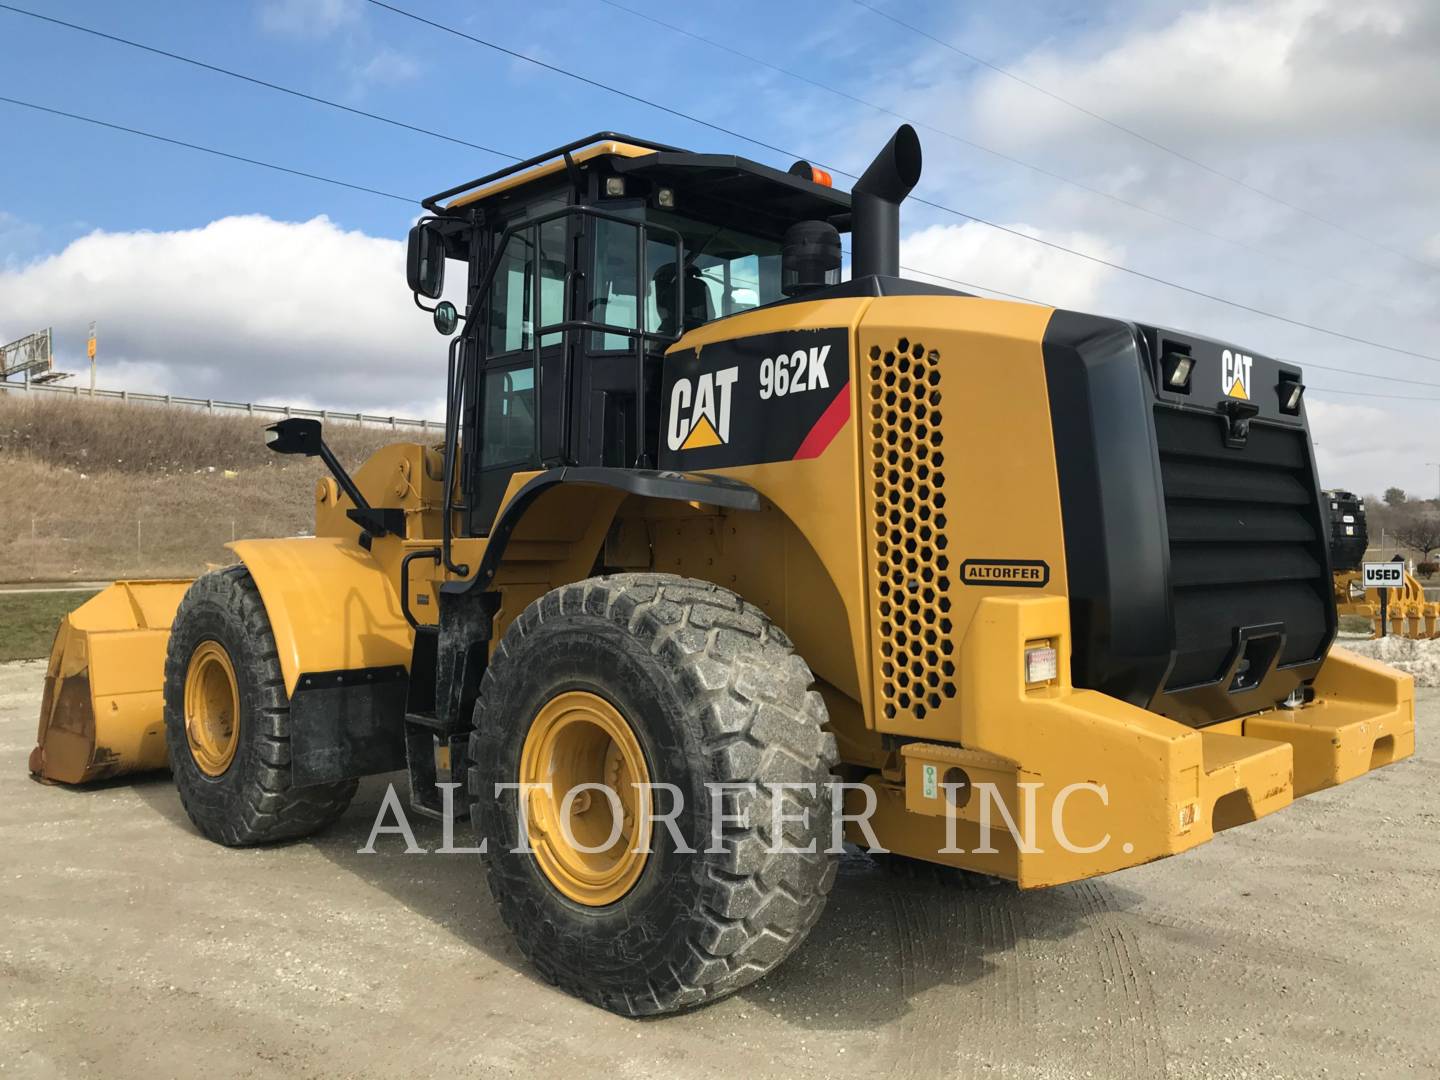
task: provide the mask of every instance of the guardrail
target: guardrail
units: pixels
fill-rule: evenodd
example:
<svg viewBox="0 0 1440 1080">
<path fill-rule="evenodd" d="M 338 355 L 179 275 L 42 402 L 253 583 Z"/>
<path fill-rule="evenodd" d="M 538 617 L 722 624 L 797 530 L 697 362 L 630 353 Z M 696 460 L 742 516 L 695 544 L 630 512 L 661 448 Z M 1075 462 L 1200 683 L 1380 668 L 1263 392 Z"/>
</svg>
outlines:
<svg viewBox="0 0 1440 1080">
<path fill-rule="evenodd" d="M 0 380 L 0 391 L 56 394 L 94 400 L 106 399 L 126 402 L 205 409 L 210 412 L 222 411 L 290 417 L 308 417 L 392 428 L 417 428 L 423 431 L 444 429 L 443 421 L 366 414 L 324 409 L 318 410 L 284 406 L 195 398 L 164 394 L 151 394 L 120 390 L 110 390 L 85 387 L 19 383 Z"/>
</svg>

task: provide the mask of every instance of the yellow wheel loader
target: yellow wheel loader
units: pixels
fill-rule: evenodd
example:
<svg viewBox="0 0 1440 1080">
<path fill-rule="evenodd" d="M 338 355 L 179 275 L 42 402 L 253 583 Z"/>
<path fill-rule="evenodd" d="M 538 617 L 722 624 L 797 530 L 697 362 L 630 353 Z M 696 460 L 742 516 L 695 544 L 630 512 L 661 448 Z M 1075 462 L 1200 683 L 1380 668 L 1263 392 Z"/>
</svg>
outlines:
<svg viewBox="0 0 1440 1080">
<path fill-rule="evenodd" d="M 407 250 L 408 285 L 450 343 L 444 444 L 388 446 L 349 476 L 313 421 L 287 420 L 269 430 L 275 452 L 321 456 L 331 473 L 317 487 L 315 537 L 234 542 L 237 564 L 191 584 L 118 584 L 66 620 L 51 661 L 35 771 L 69 782 L 159 765 L 161 732 L 182 802 L 199 830 L 226 845 L 304 836 L 342 814 L 360 776 L 407 769 L 412 809 L 437 816 L 470 808 L 499 911 L 535 967 L 564 989 L 625 1015 L 665 1013 L 721 998 L 763 975 L 799 946 L 823 908 L 841 842 L 1040 888 L 1161 859 L 1413 752 L 1412 680 L 1331 645 L 1337 628 L 1325 523 L 1297 366 L 1191 333 L 966 294 L 898 277 L 899 206 L 921 175 L 920 142 L 908 125 L 898 131 L 847 195 L 803 160 L 788 170 L 603 132 L 428 198 Z M 460 306 L 439 299 L 455 263 L 465 269 Z M 841 279 L 843 232 L 853 247 L 851 278 Z"/>
</svg>

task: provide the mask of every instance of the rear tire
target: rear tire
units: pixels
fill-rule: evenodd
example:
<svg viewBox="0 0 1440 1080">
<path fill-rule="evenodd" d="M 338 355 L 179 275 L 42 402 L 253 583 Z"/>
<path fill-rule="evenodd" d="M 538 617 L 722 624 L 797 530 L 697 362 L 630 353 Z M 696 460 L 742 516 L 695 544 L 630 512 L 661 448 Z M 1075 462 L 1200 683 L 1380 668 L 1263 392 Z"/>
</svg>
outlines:
<svg viewBox="0 0 1440 1080">
<path fill-rule="evenodd" d="M 550 592 L 521 613 L 495 648 L 480 690 L 470 751 L 474 822 L 485 845 L 490 889 L 521 950 L 544 977 L 566 991 L 624 1016 L 675 1012 L 719 999 L 762 977 L 799 946 L 819 916 L 835 876 L 836 858 L 831 853 L 831 768 L 837 757 L 834 737 L 822 729 L 828 716 L 809 669 L 782 632 L 737 595 L 707 583 L 660 574 L 629 574 L 585 580 Z M 517 783 L 531 724 L 554 712 L 554 702 L 599 698 L 614 707 L 642 752 L 651 784 L 674 784 L 685 799 L 674 825 L 692 852 L 683 852 L 669 828 L 657 821 L 639 875 L 620 898 L 577 902 L 565 893 L 534 853 L 516 849 L 525 833 L 514 788 L 497 793 L 497 785 Z M 748 822 L 724 825 L 717 846 L 711 839 L 713 812 L 707 782 L 762 785 L 740 803 L 749 805 Z M 807 824 L 789 823 L 773 854 L 771 783 L 814 785 L 782 793 L 786 815 L 808 814 Z M 672 810 L 672 793 L 656 791 L 655 814 Z M 733 793 L 725 798 L 727 815 L 738 813 Z"/>
<path fill-rule="evenodd" d="M 165 669 L 165 723 L 169 759 L 181 802 L 193 823 L 205 837 L 228 846 L 250 846 L 305 837 L 330 824 L 347 809 L 358 783 L 354 780 L 297 788 L 291 784 L 288 701 L 271 626 L 256 585 L 244 565 L 207 573 L 195 581 L 183 597 L 172 624 Z M 211 701 L 208 727 L 197 718 L 206 697 Z M 238 705 L 232 716 L 228 693 Z"/>
</svg>

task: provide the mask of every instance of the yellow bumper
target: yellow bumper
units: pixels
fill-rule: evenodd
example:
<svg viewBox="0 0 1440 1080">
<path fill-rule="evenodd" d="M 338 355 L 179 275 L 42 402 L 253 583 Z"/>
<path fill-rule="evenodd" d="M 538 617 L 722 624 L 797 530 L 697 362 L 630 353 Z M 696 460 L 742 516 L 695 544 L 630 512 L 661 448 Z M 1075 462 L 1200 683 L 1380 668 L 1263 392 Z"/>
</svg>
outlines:
<svg viewBox="0 0 1440 1080">
<path fill-rule="evenodd" d="M 1024 642 L 1046 639 L 1060 643 L 1062 672 L 1068 672 L 1068 607 L 1062 598 L 985 601 L 965 640 L 963 671 L 974 674 L 962 692 L 960 745 L 911 742 L 900 748 L 898 768 L 865 781 L 874 795 L 873 832 L 882 847 L 902 854 L 1010 878 L 1025 888 L 1061 884 L 1176 854 L 1211 839 L 1215 833 L 1285 808 L 1296 798 L 1342 783 L 1410 755 L 1414 748 L 1413 680 L 1409 676 L 1339 648 L 1331 651 L 1315 684 L 1316 701 L 1300 709 L 1275 709 L 1198 730 L 1100 694 L 1072 688 L 1063 676 L 1050 685 L 1026 688 L 1019 674 Z M 847 794 L 847 812 L 861 812 L 865 794 Z M 869 844 L 857 826 L 850 826 L 850 839 Z"/>
<path fill-rule="evenodd" d="M 1415 745 L 1413 679 L 1381 663 L 1337 647 L 1330 654 L 1316 682 L 1317 701 L 1301 710 L 1276 710 L 1244 719 L 1244 735 L 1289 743 L 1294 755 L 1294 789 L 1297 796 L 1349 781 L 1369 771 L 1412 755 Z"/>
</svg>

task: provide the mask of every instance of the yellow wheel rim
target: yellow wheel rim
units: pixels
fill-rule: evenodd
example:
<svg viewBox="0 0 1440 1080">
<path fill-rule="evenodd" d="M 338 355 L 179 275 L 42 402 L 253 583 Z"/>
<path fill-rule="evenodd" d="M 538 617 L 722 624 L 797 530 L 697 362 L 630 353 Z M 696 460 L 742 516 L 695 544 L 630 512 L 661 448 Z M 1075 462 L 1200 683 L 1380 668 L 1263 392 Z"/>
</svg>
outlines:
<svg viewBox="0 0 1440 1080">
<path fill-rule="evenodd" d="M 521 797 L 525 800 L 527 836 L 537 862 L 548 881 L 569 900 L 595 908 L 619 901 L 638 881 L 648 857 L 652 820 L 648 767 L 634 731 L 616 708 L 599 696 L 574 690 L 554 697 L 541 708 L 531 725 L 522 750 L 520 766 Z"/>
<path fill-rule="evenodd" d="M 231 660 L 223 647 L 212 639 L 201 643 L 192 654 L 187 671 L 184 694 L 185 729 L 192 757 L 199 769 L 208 776 L 217 777 L 225 773 L 233 761 L 239 742 L 240 714 L 238 685 Z"/>
</svg>

